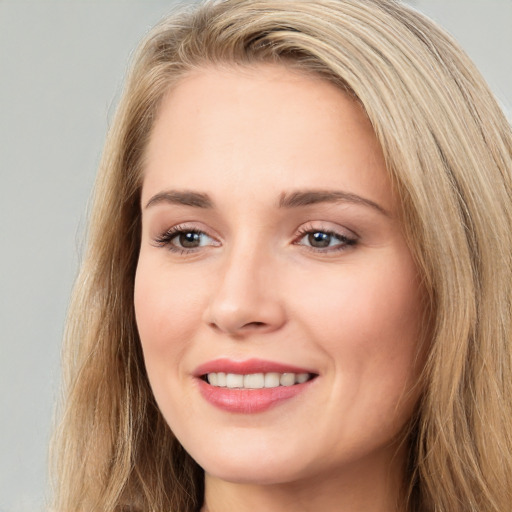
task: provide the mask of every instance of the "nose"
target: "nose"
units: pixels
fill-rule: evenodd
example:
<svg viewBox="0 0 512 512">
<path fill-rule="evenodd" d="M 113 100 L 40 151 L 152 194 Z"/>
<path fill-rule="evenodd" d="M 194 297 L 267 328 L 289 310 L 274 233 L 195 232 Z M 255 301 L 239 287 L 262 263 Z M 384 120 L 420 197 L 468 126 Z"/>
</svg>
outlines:
<svg viewBox="0 0 512 512">
<path fill-rule="evenodd" d="M 248 247 L 230 251 L 222 263 L 218 278 L 214 280 L 214 289 L 211 294 L 210 300 L 205 312 L 204 321 L 213 329 L 234 337 L 244 337 L 253 333 L 268 333 L 279 329 L 286 321 L 286 314 L 282 298 L 283 292 L 279 287 L 277 275 L 278 271 L 273 261 L 272 255 L 267 252 Z"/>
</svg>

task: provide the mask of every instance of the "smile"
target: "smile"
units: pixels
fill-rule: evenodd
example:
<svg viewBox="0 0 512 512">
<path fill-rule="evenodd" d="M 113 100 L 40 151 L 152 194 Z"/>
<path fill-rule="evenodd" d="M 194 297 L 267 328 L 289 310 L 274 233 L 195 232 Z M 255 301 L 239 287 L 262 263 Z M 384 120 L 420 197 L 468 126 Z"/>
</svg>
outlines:
<svg viewBox="0 0 512 512">
<path fill-rule="evenodd" d="M 193 374 L 201 395 L 208 403 L 219 409 L 227 412 L 247 414 L 260 413 L 289 401 L 300 394 L 307 393 L 309 388 L 318 380 L 319 374 L 308 368 L 302 368 L 286 364 L 271 361 L 256 359 L 238 361 L 222 358 L 206 363 L 198 367 Z"/>
<path fill-rule="evenodd" d="M 243 374 L 216 372 L 211 372 L 202 377 L 212 386 L 216 387 L 234 389 L 251 389 L 274 388 L 282 386 L 286 387 L 304 383 L 313 378 L 313 375 L 308 373 L 280 373 L 276 372 Z"/>
</svg>

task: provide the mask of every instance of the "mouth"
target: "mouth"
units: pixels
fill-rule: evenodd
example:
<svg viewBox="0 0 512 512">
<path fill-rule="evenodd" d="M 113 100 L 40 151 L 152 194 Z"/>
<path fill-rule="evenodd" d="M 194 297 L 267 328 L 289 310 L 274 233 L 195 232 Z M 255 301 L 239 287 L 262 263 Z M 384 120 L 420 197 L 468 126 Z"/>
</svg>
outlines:
<svg viewBox="0 0 512 512">
<path fill-rule="evenodd" d="M 198 383 L 201 394 L 205 400 L 219 409 L 234 413 L 254 413 L 261 412 L 285 402 L 305 392 L 320 375 L 309 369 L 273 362 L 255 359 L 243 361 L 234 361 L 226 359 L 218 359 L 200 366 L 194 373 Z"/>
</svg>

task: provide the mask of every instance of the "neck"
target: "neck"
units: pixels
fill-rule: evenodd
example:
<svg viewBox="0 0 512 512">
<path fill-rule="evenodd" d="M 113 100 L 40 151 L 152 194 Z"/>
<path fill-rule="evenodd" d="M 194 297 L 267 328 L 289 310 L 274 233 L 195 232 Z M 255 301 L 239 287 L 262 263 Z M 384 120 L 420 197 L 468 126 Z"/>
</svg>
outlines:
<svg viewBox="0 0 512 512">
<path fill-rule="evenodd" d="M 205 478 L 205 503 L 201 512 L 253 512 L 257 510 L 266 510 L 270 512 L 343 512 L 404 512 L 402 491 L 403 487 L 403 457 L 399 462 L 395 459 L 393 463 L 366 465 L 368 464 L 355 464 L 340 471 L 329 471 L 311 478 L 298 479 L 292 482 L 267 484 L 241 483 L 229 482 L 208 474 Z"/>
</svg>

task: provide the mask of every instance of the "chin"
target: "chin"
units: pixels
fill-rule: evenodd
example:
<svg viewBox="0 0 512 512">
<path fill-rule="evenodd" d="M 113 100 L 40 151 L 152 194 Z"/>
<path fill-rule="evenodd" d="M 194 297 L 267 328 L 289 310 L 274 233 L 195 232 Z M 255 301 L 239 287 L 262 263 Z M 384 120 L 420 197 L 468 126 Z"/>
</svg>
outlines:
<svg viewBox="0 0 512 512">
<path fill-rule="evenodd" d="M 210 453 L 208 457 L 201 457 L 195 460 L 204 470 L 208 475 L 228 482 L 240 484 L 267 485 L 291 482 L 301 478 L 301 469 L 298 462 L 288 457 L 283 457 L 283 460 L 278 460 L 274 457 L 267 457 L 262 458 L 262 452 L 260 452 L 258 457 L 251 454 L 227 456 L 216 453 Z"/>
<path fill-rule="evenodd" d="M 223 466 L 217 465 L 209 470 L 204 467 L 206 474 L 227 482 L 239 484 L 264 485 L 281 484 L 291 482 L 299 479 L 297 475 L 287 473 L 280 468 L 273 467 L 272 465 L 266 465 L 258 464 L 256 467 L 252 464 L 230 464 Z"/>
</svg>

